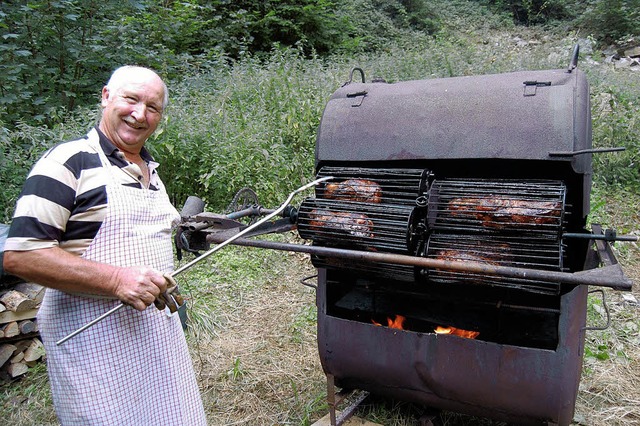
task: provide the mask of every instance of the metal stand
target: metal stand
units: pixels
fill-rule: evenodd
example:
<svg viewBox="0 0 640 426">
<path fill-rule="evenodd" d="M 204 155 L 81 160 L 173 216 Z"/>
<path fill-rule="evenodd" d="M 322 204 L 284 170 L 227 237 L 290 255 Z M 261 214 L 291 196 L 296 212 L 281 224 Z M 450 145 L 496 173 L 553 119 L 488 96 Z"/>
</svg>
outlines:
<svg viewBox="0 0 640 426">
<path fill-rule="evenodd" d="M 369 392 L 360 390 L 343 390 L 336 392 L 334 376 L 330 374 L 327 374 L 327 400 L 329 408 L 330 422 L 331 426 L 340 426 L 350 418 L 361 403 L 369 396 Z M 345 408 L 341 412 L 339 416 L 336 415 L 338 405 L 345 401 L 349 396 L 355 396 L 355 399 Z"/>
</svg>

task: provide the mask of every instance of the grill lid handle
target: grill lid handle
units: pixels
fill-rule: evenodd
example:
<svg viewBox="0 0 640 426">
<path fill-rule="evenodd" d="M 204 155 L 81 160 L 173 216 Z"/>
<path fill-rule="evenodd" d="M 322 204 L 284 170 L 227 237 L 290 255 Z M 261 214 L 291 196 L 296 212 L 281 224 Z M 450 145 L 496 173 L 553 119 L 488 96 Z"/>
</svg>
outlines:
<svg viewBox="0 0 640 426">
<path fill-rule="evenodd" d="M 579 54 L 579 44 L 575 44 L 573 51 L 567 71 L 567 73 L 571 73 L 576 67 L 577 69 L 577 65 Z"/>
<path fill-rule="evenodd" d="M 550 157 L 570 157 L 579 155 L 583 154 L 604 153 L 622 151 L 626 150 L 626 147 L 613 147 L 609 148 L 597 148 L 589 149 L 574 151 L 552 151 L 548 153 Z"/>
<path fill-rule="evenodd" d="M 361 74 L 362 82 L 363 83 L 365 83 L 365 74 L 361 67 L 353 67 L 350 72 L 349 75 L 349 80 L 342 85 L 342 87 L 352 83 L 353 79 L 353 75 L 355 71 L 357 71 Z"/>
</svg>

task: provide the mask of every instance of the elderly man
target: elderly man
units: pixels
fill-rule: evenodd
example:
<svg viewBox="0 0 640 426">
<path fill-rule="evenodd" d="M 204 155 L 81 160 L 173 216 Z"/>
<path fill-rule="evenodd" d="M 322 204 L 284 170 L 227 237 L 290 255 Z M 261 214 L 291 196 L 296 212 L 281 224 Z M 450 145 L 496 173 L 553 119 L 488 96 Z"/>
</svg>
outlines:
<svg viewBox="0 0 640 426">
<path fill-rule="evenodd" d="M 158 126 L 168 99 L 167 87 L 156 73 L 146 68 L 126 66 L 116 70 L 102 91 L 102 116 L 98 126 L 81 139 L 60 144 L 51 149 L 35 164 L 24 185 L 5 246 L 4 268 L 10 273 L 48 287 L 38 314 L 38 323 L 47 354 L 47 363 L 55 408 L 62 425 L 205 425 L 206 420 L 193 369 L 178 315 L 170 315 L 151 306 L 168 287 L 164 274 L 173 270 L 171 230 L 180 216 L 171 204 L 156 170 L 158 166 L 143 145 Z M 59 347 L 54 343 L 121 302 L 129 305 Z"/>
</svg>

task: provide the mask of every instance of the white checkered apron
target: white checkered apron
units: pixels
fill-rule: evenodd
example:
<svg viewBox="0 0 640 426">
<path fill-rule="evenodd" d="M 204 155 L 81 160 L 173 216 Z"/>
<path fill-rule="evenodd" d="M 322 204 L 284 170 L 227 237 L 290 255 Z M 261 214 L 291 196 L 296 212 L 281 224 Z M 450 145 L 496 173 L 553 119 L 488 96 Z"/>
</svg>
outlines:
<svg viewBox="0 0 640 426">
<path fill-rule="evenodd" d="M 178 315 L 169 316 L 152 305 L 142 313 L 128 306 L 57 347 L 55 342 L 117 305 L 119 300 L 81 297 L 48 288 L 37 318 L 46 350 L 48 370 L 56 412 L 62 425 L 119 425 L 180 425 L 187 426 L 206 425 L 206 420 L 188 349 Z M 108 205 L 105 219 L 96 237 L 83 256 L 88 259 L 120 266 L 147 265 L 164 272 L 174 270 L 170 225 L 180 217 L 169 200 L 164 189 L 157 191 L 125 187 L 115 182 L 115 177 L 107 186 Z M 96 147 L 105 167 L 114 173 L 101 149 Z M 97 145 L 97 140 L 90 138 L 92 145 Z"/>
</svg>

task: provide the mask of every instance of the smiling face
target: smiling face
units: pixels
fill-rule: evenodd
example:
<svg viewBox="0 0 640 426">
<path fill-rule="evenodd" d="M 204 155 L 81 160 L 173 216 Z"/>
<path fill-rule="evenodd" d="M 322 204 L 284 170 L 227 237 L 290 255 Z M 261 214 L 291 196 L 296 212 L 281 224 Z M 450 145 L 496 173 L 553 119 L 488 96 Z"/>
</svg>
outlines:
<svg viewBox="0 0 640 426">
<path fill-rule="evenodd" d="M 144 68 L 132 67 L 126 70 L 126 74 L 111 80 L 108 85 L 103 88 L 101 104 L 103 108 L 99 129 L 121 150 L 126 154 L 138 155 L 144 144 L 149 137 L 156 129 L 161 119 L 165 102 L 165 86 L 159 76 L 152 71 Z"/>
</svg>

